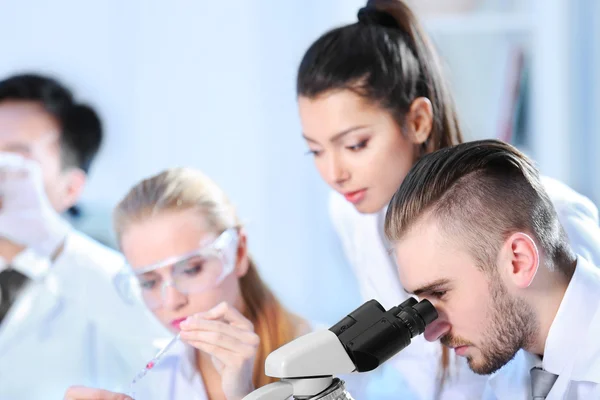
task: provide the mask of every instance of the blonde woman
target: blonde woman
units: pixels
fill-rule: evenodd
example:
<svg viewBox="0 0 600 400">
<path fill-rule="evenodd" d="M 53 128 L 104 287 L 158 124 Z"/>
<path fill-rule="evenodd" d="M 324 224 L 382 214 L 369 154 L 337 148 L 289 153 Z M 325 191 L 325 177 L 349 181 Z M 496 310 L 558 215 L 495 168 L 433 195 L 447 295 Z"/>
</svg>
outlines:
<svg viewBox="0 0 600 400">
<path fill-rule="evenodd" d="M 251 391 L 275 380 L 264 374 L 265 357 L 275 349 L 312 329 L 312 324 L 286 310 L 260 278 L 255 265 L 248 252 L 247 238 L 232 206 L 222 191 L 206 176 L 192 169 L 171 169 L 143 181 L 134 187 L 117 206 L 114 213 L 114 222 L 119 245 L 129 264 L 133 282 L 145 304 L 160 322 L 174 333 L 181 332 L 182 345 L 171 351 L 135 389 L 137 399 L 212 399 L 241 399 Z M 65 399 L 127 399 L 124 395 L 84 387 L 71 387 Z M 370 398 L 364 392 L 366 375 L 359 374 L 344 378 L 351 392 L 359 398 Z"/>
</svg>

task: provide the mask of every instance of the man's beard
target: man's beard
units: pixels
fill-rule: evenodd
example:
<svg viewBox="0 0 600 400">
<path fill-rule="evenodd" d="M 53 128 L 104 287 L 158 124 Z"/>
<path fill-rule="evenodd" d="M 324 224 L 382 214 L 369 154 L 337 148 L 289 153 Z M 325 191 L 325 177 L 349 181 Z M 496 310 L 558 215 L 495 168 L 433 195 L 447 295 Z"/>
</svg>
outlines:
<svg viewBox="0 0 600 400">
<path fill-rule="evenodd" d="M 512 360 L 518 351 L 531 345 L 537 331 L 537 319 L 533 310 L 525 301 L 510 296 L 497 275 L 490 280 L 490 296 L 492 300 L 488 314 L 487 323 L 481 344 L 476 347 L 481 352 L 478 362 L 471 355 L 466 358 L 472 371 L 481 375 L 492 374 Z M 448 334 L 441 338 L 441 343 L 449 347 L 470 346 L 475 347 L 474 344 L 465 339 Z"/>
</svg>

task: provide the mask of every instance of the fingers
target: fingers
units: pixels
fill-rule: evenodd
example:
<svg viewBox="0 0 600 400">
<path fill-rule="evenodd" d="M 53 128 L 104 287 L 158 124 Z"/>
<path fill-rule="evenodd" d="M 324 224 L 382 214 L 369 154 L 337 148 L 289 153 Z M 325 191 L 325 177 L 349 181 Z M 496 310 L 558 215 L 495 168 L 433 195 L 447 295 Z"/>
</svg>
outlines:
<svg viewBox="0 0 600 400">
<path fill-rule="evenodd" d="M 0 152 L 0 183 L 12 179 L 23 179 L 36 172 L 39 167 L 38 163 L 30 159 L 28 159 L 20 155 L 12 153 Z"/>
<path fill-rule="evenodd" d="M 25 176 L 27 172 L 25 168 L 26 164 L 26 159 L 20 155 L 12 153 L 0 152 L 0 182 L 4 181 L 9 179 L 18 178 Z"/>
<path fill-rule="evenodd" d="M 41 168 L 37 161 L 25 158 L 16 154 L 0 152 L 0 211 L 4 210 L 9 207 L 9 203 L 16 206 L 21 210 L 25 208 L 30 207 L 32 202 L 36 203 L 38 198 L 45 195 L 43 188 L 43 180 Z"/>
<path fill-rule="evenodd" d="M 180 336 L 182 340 L 199 349 L 215 356 L 221 361 L 226 364 L 236 359 L 248 359 L 255 356 L 260 340 L 259 336 L 254 332 L 252 323 L 244 317 L 234 308 L 223 303 L 207 312 L 195 315 L 190 317 L 180 325 L 181 329 Z M 230 323 L 226 321 L 236 321 Z"/>
<path fill-rule="evenodd" d="M 23 179 L 28 177 L 29 173 L 27 169 L 20 167 L 4 166 L 0 166 L 0 183 L 10 180 L 19 179 Z"/>
<path fill-rule="evenodd" d="M 133 400 L 132 398 L 124 394 L 120 393 L 116 393 L 100 389 L 91 388 L 80 386 L 72 386 L 66 391 L 65 395 L 64 400 Z"/>
<path fill-rule="evenodd" d="M 26 159 L 21 155 L 11 152 L 0 152 L 0 168 L 9 167 L 21 167 L 24 163 Z"/>
<path fill-rule="evenodd" d="M 209 332 L 197 331 L 188 333 L 184 336 L 182 333 L 181 338 L 187 342 L 201 342 L 214 345 L 234 352 L 246 355 L 250 355 L 255 353 L 259 343 L 258 335 L 253 334 L 245 341 L 239 339 L 225 334 L 214 332 Z"/>
<path fill-rule="evenodd" d="M 220 339 L 226 336 L 234 338 L 249 344 L 257 344 L 258 337 L 253 330 L 247 328 L 253 328 L 253 326 L 241 328 L 222 321 L 206 320 L 199 316 L 192 316 L 180 324 L 182 337 L 186 337 L 190 335 L 194 335 L 200 333 L 213 333 L 217 335 L 217 339 Z"/>
<path fill-rule="evenodd" d="M 190 341 L 189 344 L 202 351 L 212 356 L 227 367 L 240 368 L 249 360 L 255 356 L 255 350 L 251 351 L 247 348 L 244 352 L 240 352 L 229 350 L 214 344 L 198 341 Z"/>
<path fill-rule="evenodd" d="M 199 317 L 192 317 L 181 324 L 181 339 L 187 342 L 198 341 L 213 345 L 236 352 L 245 353 L 250 352 L 254 353 L 260 342 L 260 338 L 254 331 L 239 328 L 221 321 L 208 320 L 204 320 Z"/>
<path fill-rule="evenodd" d="M 253 332 L 254 328 L 252 322 L 243 316 L 236 308 L 231 306 L 227 302 L 222 302 L 210 310 L 204 313 L 198 314 L 199 317 L 210 320 L 222 319 L 230 323 L 243 329 L 252 330 Z"/>
</svg>

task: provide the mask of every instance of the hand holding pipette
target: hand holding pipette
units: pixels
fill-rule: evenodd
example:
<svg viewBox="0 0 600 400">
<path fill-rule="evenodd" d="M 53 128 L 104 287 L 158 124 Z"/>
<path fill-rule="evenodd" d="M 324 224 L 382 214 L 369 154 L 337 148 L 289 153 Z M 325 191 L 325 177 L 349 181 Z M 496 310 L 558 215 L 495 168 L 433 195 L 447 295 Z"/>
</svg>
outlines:
<svg viewBox="0 0 600 400">
<path fill-rule="evenodd" d="M 236 309 L 226 303 L 221 303 L 207 312 L 197 314 L 188 318 L 180 324 L 181 330 L 180 334 L 181 340 L 211 356 L 214 366 L 221 376 L 223 393 L 228 400 L 241 399 L 253 390 L 254 386 L 252 381 L 254 362 L 260 341 L 259 336 L 255 333 L 253 324 Z"/>
<path fill-rule="evenodd" d="M 188 318 L 180 324 L 181 331 L 162 349 L 156 354 L 132 380 L 129 396 L 98 389 L 79 387 L 73 387 L 68 390 L 65 396 L 65 400 L 132 400 L 135 396 L 135 386 L 148 372 L 154 368 L 177 341 L 181 340 L 210 356 L 216 369 L 221 376 L 222 388 L 227 400 L 241 399 L 255 389 L 252 381 L 254 361 L 260 341 L 252 323 L 237 310 L 226 303 L 222 303 L 206 312 L 197 314 Z"/>
</svg>

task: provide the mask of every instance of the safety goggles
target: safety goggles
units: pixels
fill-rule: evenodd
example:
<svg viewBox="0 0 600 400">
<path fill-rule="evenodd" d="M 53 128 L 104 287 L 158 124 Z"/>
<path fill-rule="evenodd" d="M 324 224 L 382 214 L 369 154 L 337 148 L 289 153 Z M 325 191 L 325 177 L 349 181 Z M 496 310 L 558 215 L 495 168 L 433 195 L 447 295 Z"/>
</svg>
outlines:
<svg viewBox="0 0 600 400">
<path fill-rule="evenodd" d="M 167 288 L 171 286 L 179 292 L 185 294 L 200 293 L 215 288 L 234 270 L 236 262 L 238 245 L 238 233 L 236 229 L 227 229 L 211 242 L 192 252 L 166 259 L 157 263 L 139 268 L 125 267 L 115 278 L 115 283 L 119 292 L 125 299 L 130 301 L 137 297 L 143 299 L 148 308 L 157 309 L 164 305 L 164 301 Z M 167 268 L 170 270 L 168 274 L 156 272 Z"/>
</svg>

